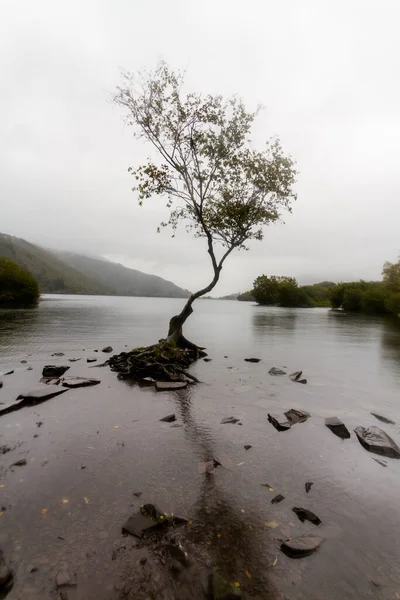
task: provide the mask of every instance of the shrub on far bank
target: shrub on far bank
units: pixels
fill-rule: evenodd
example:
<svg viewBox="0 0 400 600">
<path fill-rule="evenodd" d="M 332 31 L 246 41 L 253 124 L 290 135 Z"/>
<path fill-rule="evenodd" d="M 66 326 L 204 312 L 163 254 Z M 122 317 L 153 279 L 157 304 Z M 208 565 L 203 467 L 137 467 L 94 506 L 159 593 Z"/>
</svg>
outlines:
<svg viewBox="0 0 400 600">
<path fill-rule="evenodd" d="M 16 263 L 4 257 L 0 257 L 0 307 L 27 307 L 35 305 L 39 297 L 40 293 L 39 286 L 36 280 L 31 274 Z"/>
</svg>

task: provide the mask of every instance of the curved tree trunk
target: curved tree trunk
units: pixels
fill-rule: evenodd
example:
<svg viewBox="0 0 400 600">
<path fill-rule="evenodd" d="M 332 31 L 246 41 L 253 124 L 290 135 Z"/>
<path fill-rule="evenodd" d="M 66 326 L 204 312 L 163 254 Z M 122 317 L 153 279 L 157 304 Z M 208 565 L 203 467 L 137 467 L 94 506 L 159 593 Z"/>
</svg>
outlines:
<svg viewBox="0 0 400 600">
<path fill-rule="evenodd" d="M 218 267 L 216 271 L 212 282 L 206 287 L 191 295 L 187 301 L 183 309 L 179 315 L 176 315 L 171 318 L 169 323 L 168 338 L 174 340 L 179 347 L 191 349 L 201 349 L 195 344 L 186 339 L 183 335 L 183 326 L 187 319 L 193 312 L 193 308 L 192 306 L 195 300 L 209 292 L 213 289 L 219 280 L 220 272 L 222 267 Z"/>
</svg>

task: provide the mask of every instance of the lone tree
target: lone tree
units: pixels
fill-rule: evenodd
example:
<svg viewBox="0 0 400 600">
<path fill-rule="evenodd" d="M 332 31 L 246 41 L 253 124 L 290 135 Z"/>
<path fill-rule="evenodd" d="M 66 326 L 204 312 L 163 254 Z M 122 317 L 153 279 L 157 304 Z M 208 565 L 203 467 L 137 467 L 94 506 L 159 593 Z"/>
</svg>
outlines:
<svg viewBox="0 0 400 600">
<path fill-rule="evenodd" d="M 134 136 L 152 144 L 157 158 L 139 166 L 128 168 L 135 181 L 133 191 L 138 194 L 139 204 L 155 196 L 165 197 L 167 206 L 170 210 L 168 222 L 161 223 L 162 227 L 171 226 L 174 232 L 181 222 L 196 237 L 204 237 L 212 268 L 212 277 L 208 285 L 191 294 L 180 314 L 172 317 L 169 324 L 167 340 L 176 342 L 177 347 L 194 351 L 199 348 L 184 338 L 182 331 L 183 325 L 193 311 L 193 304 L 196 299 L 210 292 L 217 284 L 225 261 L 235 249 L 247 249 L 247 242 L 253 239 L 263 240 L 263 227 L 279 220 L 282 210 L 291 211 L 291 204 L 296 198 L 293 188 L 297 176 L 293 160 L 284 154 L 278 138 L 270 140 L 263 151 L 254 150 L 249 135 L 258 110 L 249 113 L 240 99 L 194 93 L 184 94 L 182 90 L 184 79 L 183 74 L 171 71 L 165 63 L 161 63 L 155 71 L 142 75 L 125 75 L 113 101 L 126 111 L 126 123 L 134 128 Z"/>
</svg>

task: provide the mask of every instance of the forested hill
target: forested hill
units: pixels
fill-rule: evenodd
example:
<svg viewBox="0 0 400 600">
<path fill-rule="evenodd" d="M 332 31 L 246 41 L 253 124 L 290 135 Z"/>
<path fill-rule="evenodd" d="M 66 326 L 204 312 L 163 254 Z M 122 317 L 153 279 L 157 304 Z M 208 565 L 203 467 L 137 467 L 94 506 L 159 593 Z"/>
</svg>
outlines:
<svg viewBox="0 0 400 600">
<path fill-rule="evenodd" d="M 94 259 L 65 252 L 54 252 L 32 244 L 22 239 L 0 233 L 0 256 L 11 259 L 32 273 L 39 283 L 41 292 L 48 293 L 115 295 L 136 296 L 172 297 L 183 298 L 188 297 L 189 292 L 162 278 L 135 270 L 126 268 L 119 264 L 99 259 Z"/>
</svg>

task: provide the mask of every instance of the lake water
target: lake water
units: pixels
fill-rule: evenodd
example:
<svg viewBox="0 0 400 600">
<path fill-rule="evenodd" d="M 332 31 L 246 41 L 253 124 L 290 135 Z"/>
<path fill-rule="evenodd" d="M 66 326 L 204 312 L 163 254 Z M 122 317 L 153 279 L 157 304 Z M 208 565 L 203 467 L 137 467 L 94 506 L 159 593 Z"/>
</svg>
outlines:
<svg viewBox="0 0 400 600">
<path fill-rule="evenodd" d="M 54 579 L 63 561 L 78 575 L 78 586 L 68 590 L 68 598 L 107 600 L 117 598 L 202 598 L 202 593 L 195 580 L 191 596 L 179 577 L 153 597 L 145 588 L 157 583 L 154 569 L 157 561 L 149 548 L 135 547 L 136 539 L 121 537 L 121 524 L 143 503 L 151 502 L 168 511 L 186 515 L 201 527 L 201 540 L 189 547 L 194 572 L 206 555 L 228 580 L 238 582 L 244 598 L 286 598 L 291 600 L 400 599 L 400 545 L 397 527 L 400 521 L 400 460 L 387 459 L 385 469 L 359 444 L 353 430 L 357 425 L 382 427 L 400 446 L 400 328 L 395 321 L 316 309 L 278 309 L 231 301 L 199 300 L 185 330 L 186 337 L 206 348 L 212 362 L 199 361 L 191 370 L 203 382 L 180 393 L 160 393 L 118 380 L 108 367 L 91 369 L 85 358 L 106 359 L 100 349 L 110 344 L 115 352 L 153 343 L 166 334 L 169 318 L 180 311 L 182 299 L 45 296 L 36 310 L 0 311 L 0 372 L 12 368 L 15 373 L 1 377 L 0 403 L 9 404 L 23 391 L 37 387 L 44 364 L 69 364 L 69 374 L 99 377 L 101 385 L 91 388 L 72 390 L 45 403 L 0 417 L 0 446 L 8 444 L 13 450 L 0 456 L 0 546 L 15 572 L 15 583 L 8 600 L 55 598 Z M 326 538 L 317 553 L 300 560 L 289 559 L 279 550 L 281 540 L 311 531 Z M 282 412 L 291 408 L 304 409 L 313 415 L 287 432 L 277 432 L 267 420 L 268 412 Z M 327 416 L 338 416 L 352 433 L 350 440 L 340 440 L 323 425 Z M 302 369 L 308 385 L 293 384 L 287 376 L 273 377 L 267 371 L 274 365 L 290 373 Z M 296 506 L 307 508 L 318 514 L 323 524 L 301 523 L 291 509 Z M 218 456 L 224 464 L 207 477 L 199 470 L 199 462 Z M 396 425 L 381 424 L 369 413 L 376 412 L 394 420 Z M 180 428 L 158 421 L 174 411 Z M 227 416 L 240 418 L 242 426 L 219 423 Z M 26 457 L 27 466 L 10 468 L 11 463 Z M 286 498 L 279 505 L 270 502 L 278 492 Z M 257 365 L 243 361 L 249 355 L 262 359 Z M 143 568 L 137 561 L 145 554 L 149 563 Z M 306 495 L 304 483 L 315 482 Z M 65 357 L 53 358 L 53 352 L 63 352 Z M 161 573 L 160 586 L 167 581 Z"/>
</svg>

